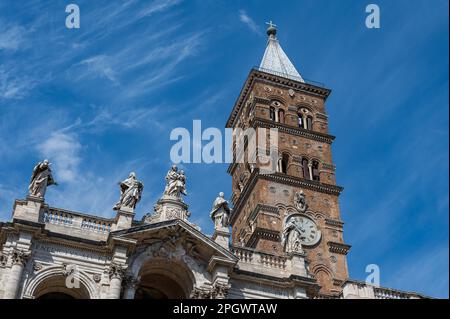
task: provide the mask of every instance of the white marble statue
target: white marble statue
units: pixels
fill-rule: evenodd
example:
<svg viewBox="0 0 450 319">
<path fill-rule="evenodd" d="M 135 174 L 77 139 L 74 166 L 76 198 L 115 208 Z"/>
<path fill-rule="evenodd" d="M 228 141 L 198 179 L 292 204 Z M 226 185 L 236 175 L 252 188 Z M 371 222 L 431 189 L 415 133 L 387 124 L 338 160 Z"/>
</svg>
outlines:
<svg viewBox="0 0 450 319">
<path fill-rule="evenodd" d="M 228 227 L 229 221 L 229 217 L 231 210 L 229 207 L 229 203 L 228 202 L 224 197 L 224 193 L 220 192 L 218 197 L 215 200 L 210 215 L 213 220 L 215 225 L 215 229 L 219 229 Z"/>
<path fill-rule="evenodd" d="M 172 196 L 176 197 L 181 198 L 181 194 L 186 195 L 187 195 L 186 186 L 186 177 L 184 171 L 178 171 L 177 165 L 173 165 L 166 175 L 166 185 L 164 193 L 164 195 Z"/>
<path fill-rule="evenodd" d="M 121 191 L 121 196 L 119 202 L 112 208 L 115 210 L 119 210 L 123 207 L 132 208 L 133 210 L 141 199 L 142 193 L 144 186 L 142 182 L 137 180 L 135 172 L 131 172 L 128 178 L 123 181 L 119 183 Z"/>
<path fill-rule="evenodd" d="M 296 218 L 291 218 L 286 224 L 283 233 L 282 239 L 282 243 L 285 252 L 289 253 L 296 252 L 302 252 L 302 248 L 301 243 L 304 236 L 305 230 L 297 222 Z"/>
<path fill-rule="evenodd" d="M 51 163 L 46 159 L 44 161 L 40 162 L 34 167 L 31 179 L 29 186 L 29 195 L 35 197 L 44 198 L 47 186 L 57 185 L 52 175 L 52 172 L 50 167 Z"/>
</svg>

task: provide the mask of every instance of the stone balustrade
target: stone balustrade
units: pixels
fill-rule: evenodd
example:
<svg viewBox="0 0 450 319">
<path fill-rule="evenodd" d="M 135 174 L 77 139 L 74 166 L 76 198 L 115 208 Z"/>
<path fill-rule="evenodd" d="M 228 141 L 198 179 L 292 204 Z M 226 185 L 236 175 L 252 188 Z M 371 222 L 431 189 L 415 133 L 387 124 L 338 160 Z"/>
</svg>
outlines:
<svg viewBox="0 0 450 319">
<path fill-rule="evenodd" d="M 55 208 L 48 208 L 40 212 L 40 222 L 45 223 L 47 228 L 55 232 L 74 236 L 85 237 L 85 235 L 88 231 L 90 237 L 93 236 L 97 239 L 104 240 L 113 228 L 114 220 L 105 218 L 91 216 L 79 213 L 64 210 Z"/>
<path fill-rule="evenodd" d="M 256 265 L 268 269 L 273 269 L 286 270 L 286 257 L 279 256 L 255 251 L 253 249 L 240 247 L 231 247 L 231 250 L 235 256 L 239 258 L 239 262 L 247 264 Z"/>
<path fill-rule="evenodd" d="M 418 294 L 411 292 L 406 292 L 390 288 L 378 287 L 362 281 L 352 280 L 347 280 L 343 285 L 343 292 L 341 297 L 345 299 L 425 299 L 429 297 Z"/>
<path fill-rule="evenodd" d="M 416 299 L 423 298 L 423 297 L 413 294 L 400 291 L 392 289 L 379 287 L 378 289 L 374 287 L 374 291 L 375 299 Z"/>
<path fill-rule="evenodd" d="M 67 212 L 61 211 L 54 209 L 50 209 L 48 210 L 43 212 L 42 216 L 41 221 L 45 223 L 49 223 L 62 225 L 69 226 L 73 225 L 74 217 L 73 215 Z"/>
<path fill-rule="evenodd" d="M 111 231 L 112 223 L 111 221 L 99 219 L 97 218 L 83 218 L 81 224 L 81 228 L 84 229 L 91 231 L 106 233 L 108 233 Z"/>
</svg>

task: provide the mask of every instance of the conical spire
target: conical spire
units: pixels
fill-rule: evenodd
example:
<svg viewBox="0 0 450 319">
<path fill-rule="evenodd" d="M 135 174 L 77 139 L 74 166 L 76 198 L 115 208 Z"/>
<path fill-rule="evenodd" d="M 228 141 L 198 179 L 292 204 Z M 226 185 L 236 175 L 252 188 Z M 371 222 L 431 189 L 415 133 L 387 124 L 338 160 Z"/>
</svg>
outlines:
<svg viewBox="0 0 450 319">
<path fill-rule="evenodd" d="M 284 77 L 298 81 L 305 82 L 301 76 L 289 59 L 281 47 L 276 37 L 276 27 L 271 20 L 268 25 L 267 33 L 269 37 L 264 55 L 260 64 L 260 69 L 265 72 Z"/>
</svg>

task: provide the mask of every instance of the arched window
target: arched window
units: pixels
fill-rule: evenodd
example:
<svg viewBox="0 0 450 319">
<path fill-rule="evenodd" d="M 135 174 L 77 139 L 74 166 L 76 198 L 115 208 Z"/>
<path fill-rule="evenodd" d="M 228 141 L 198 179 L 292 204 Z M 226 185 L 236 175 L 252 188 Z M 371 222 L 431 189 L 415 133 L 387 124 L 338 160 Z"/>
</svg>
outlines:
<svg viewBox="0 0 450 319">
<path fill-rule="evenodd" d="M 309 162 L 307 158 L 302 158 L 302 162 L 303 176 L 306 179 L 311 179 L 310 177 L 308 163 L 309 165 Z"/>
<path fill-rule="evenodd" d="M 312 178 L 314 181 L 318 181 L 320 180 L 319 167 L 319 162 L 315 160 L 312 163 Z"/>
<path fill-rule="evenodd" d="M 306 129 L 311 130 L 312 130 L 312 123 L 313 119 L 312 116 L 307 116 L 306 121 Z"/>
<path fill-rule="evenodd" d="M 300 128 L 304 128 L 304 121 L 303 116 L 300 112 L 298 115 L 298 125 Z"/>
<path fill-rule="evenodd" d="M 280 123 L 285 123 L 285 113 L 283 109 L 279 109 L 278 112 L 278 119 Z"/>
<path fill-rule="evenodd" d="M 275 109 L 274 107 L 270 107 L 270 120 L 275 121 Z"/>
<path fill-rule="evenodd" d="M 282 155 L 281 164 L 281 172 L 285 174 L 287 174 L 287 170 L 289 162 L 289 155 L 285 153 L 285 154 Z"/>
</svg>

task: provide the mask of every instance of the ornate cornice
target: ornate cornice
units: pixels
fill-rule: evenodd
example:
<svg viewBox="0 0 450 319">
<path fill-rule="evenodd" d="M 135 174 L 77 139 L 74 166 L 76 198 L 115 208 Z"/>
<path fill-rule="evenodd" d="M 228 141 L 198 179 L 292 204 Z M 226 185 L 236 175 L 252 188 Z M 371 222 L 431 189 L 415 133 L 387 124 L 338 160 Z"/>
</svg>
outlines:
<svg viewBox="0 0 450 319">
<path fill-rule="evenodd" d="M 342 228 L 344 224 L 344 222 L 343 221 L 334 219 L 326 218 L 325 221 L 326 224 L 332 226 L 339 227 L 337 228 Z"/>
<path fill-rule="evenodd" d="M 252 212 L 249 217 L 249 220 L 251 220 L 255 219 L 259 212 L 262 211 L 271 213 L 277 215 L 279 215 L 279 212 L 277 207 L 268 205 L 261 204 L 257 204 L 255 208 Z"/>
<path fill-rule="evenodd" d="M 299 187 L 327 194 L 338 196 L 343 191 L 343 187 L 338 186 L 309 180 L 280 173 L 268 174 L 260 174 L 258 168 L 255 168 L 248 180 L 244 188 L 236 202 L 234 208 L 230 217 L 230 221 L 232 224 L 235 220 L 243 205 L 246 201 L 258 179 L 268 180 L 271 181 L 296 187 Z"/>
<path fill-rule="evenodd" d="M 246 247 L 255 248 L 257 244 L 260 239 L 263 239 L 276 242 L 280 241 L 280 235 L 278 231 L 262 228 L 257 227 L 250 237 L 246 244 Z"/>
<path fill-rule="evenodd" d="M 250 125 L 254 128 L 265 128 L 269 129 L 272 128 L 276 128 L 280 132 L 302 137 L 329 144 L 331 144 L 335 138 L 334 136 L 327 134 L 321 133 L 316 131 L 308 130 L 303 128 L 295 127 L 261 118 L 254 118 L 250 121 Z"/>
<path fill-rule="evenodd" d="M 346 244 L 334 242 L 328 242 L 327 245 L 329 246 L 329 250 L 330 252 L 345 255 L 347 255 L 348 251 L 350 250 L 351 246 Z"/>
</svg>

